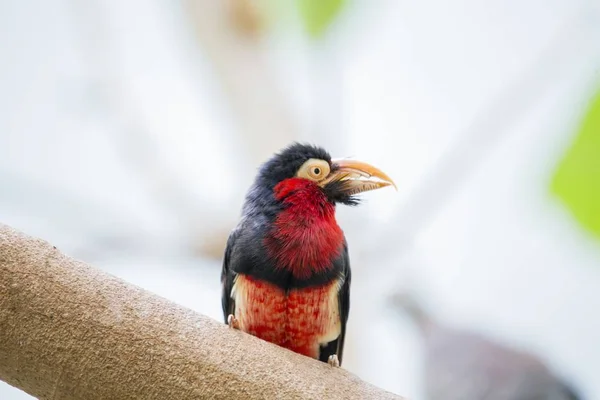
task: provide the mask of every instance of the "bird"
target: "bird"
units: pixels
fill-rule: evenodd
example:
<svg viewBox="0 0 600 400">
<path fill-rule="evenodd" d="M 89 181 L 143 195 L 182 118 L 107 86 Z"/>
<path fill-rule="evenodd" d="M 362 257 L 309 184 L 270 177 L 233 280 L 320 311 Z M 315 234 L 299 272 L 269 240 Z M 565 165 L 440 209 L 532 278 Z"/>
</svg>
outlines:
<svg viewBox="0 0 600 400">
<path fill-rule="evenodd" d="M 336 204 L 352 206 L 359 204 L 358 193 L 396 185 L 388 175 L 370 164 L 346 158 L 333 159 L 325 149 L 316 145 L 294 142 L 278 152 L 260 166 L 256 177 L 246 195 L 238 224 L 229 234 L 223 258 L 221 277 L 223 317 L 225 323 L 234 328 L 308 357 L 339 367 L 342 363 L 346 328 L 350 307 L 351 268 L 346 238 L 335 217 Z"/>
<path fill-rule="evenodd" d="M 434 319 L 417 300 L 414 294 L 407 291 L 400 291 L 391 296 L 390 301 L 394 308 L 407 314 L 418 328 L 423 339 L 424 349 L 424 369 L 423 381 L 426 398 L 430 400 L 563 400 L 583 400 L 582 395 L 573 384 L 562 377 L 557 376 L 540 358 L 529 352 L 501 344 L 478 333 L 448 326 Z"/>
</svg>

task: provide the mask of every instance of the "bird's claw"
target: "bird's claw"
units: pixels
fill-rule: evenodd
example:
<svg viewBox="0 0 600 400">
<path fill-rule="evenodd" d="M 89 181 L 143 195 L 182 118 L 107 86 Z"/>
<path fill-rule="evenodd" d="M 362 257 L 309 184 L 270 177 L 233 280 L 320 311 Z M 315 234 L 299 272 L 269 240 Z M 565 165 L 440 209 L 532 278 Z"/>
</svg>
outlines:
<svg viewBox="0 0 600 400">
<path fill-rule="evenodd" d="M 228 326 L 233 329 L 239 329 L 239 322 L 236 317 L 232 314 L 229 314 L 227 320 Z"/>
<path fill-rule="evenodd" d="M 333 367 L 340 367 L 339 359 L 338 358 L 336 354 L 332 354 L 334 355 L 329 356 L 328 360 L 328 364 Z"/>
</svg>

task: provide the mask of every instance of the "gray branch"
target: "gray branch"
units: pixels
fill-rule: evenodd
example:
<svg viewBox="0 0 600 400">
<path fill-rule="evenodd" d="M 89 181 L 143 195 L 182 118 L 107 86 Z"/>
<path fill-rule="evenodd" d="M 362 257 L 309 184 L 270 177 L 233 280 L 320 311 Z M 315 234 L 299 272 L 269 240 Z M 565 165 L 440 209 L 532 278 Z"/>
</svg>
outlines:
<svg viewBox="0 0 600 400">
<path fill-rule="evenodd" d="M 363 382 L 349 372 L 297 354 L 261 340 L 187 309 L 64 255 L 47 242 L 29 237 L 4 225 L 0 225 L 0 379 L 40 399 L 237 399 L 275 399 L 401 399 L 395 395 Z"/>
</svg>

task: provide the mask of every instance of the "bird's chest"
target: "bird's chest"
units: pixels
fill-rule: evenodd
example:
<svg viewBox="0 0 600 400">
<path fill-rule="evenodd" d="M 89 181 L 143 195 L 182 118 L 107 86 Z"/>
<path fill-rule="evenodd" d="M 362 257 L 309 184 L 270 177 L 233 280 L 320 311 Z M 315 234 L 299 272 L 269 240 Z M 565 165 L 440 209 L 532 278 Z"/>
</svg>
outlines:
<svg viewBox="0 0 600 400">
<path fill-rule="evenodd" d="M 332 267 L 332 263 L 341 253 L 343 246 L 344 236 L 342 231 L 335 220 L 333 212 L 307 212 L 305 208 L 299 209 L 292 207 L 280 213 L 274 222 L 272 230 L 266 235 L 264 243 L 269 255 L 275 262 L 276 268 L 288 270 L 296 279 L 308 279 L 311 275 L 324 272 Z"/>
<path fill-rule="evenodd" d="M 325 285 L 285 291 L 275 285 L 243 275 L 238 275 L 233 288 L 233 296 L 235 303 L 235 315 L 240 324 L 240 328 L 244 331 L 265 340 L 313 358 L 317 358 L 319 354 L 319 345 L 330 342 L 339 336 L 341 329 L 338 301 L 339 280 Z"/>
</svg>

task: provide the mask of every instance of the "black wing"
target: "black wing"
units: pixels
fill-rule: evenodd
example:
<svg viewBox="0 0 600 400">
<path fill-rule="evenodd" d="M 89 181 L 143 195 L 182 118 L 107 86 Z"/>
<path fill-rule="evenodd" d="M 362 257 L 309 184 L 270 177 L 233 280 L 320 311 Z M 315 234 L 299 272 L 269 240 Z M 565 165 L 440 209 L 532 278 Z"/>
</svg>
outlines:
<svg viewBox="0 0 600 400">
<path fill-rule="evenodd" d="M 338 300 L 341 329 L 340 334 L 337 338 L 321 348 L 319 359 L 320 361 L 327 362 L 330 355 L 336 354 L 338 358 L 340 365 L 342 364 L 346 327 L 349 313 L 350 303 L 351 270 L 347 245 L 345 241 L 341 259 L 342 264 L 341 273 L 343 282 L 338 293 Z"/>
<path fill-rule="evenodd" d="M 237 238 L 239 234 L 239 230 L 235 229 L 229 235 L 224 255 L 221 277 L 222 295 L 222 306 L 224 317 L 224 322 L 227 323 L 228 316 L 234 313 L 235 307 L 235 302 L 231 297 L 231 293 L 235 276 L 235 272 L 231 270 L 230 266 L 231 254 Z"/>
</svg>

